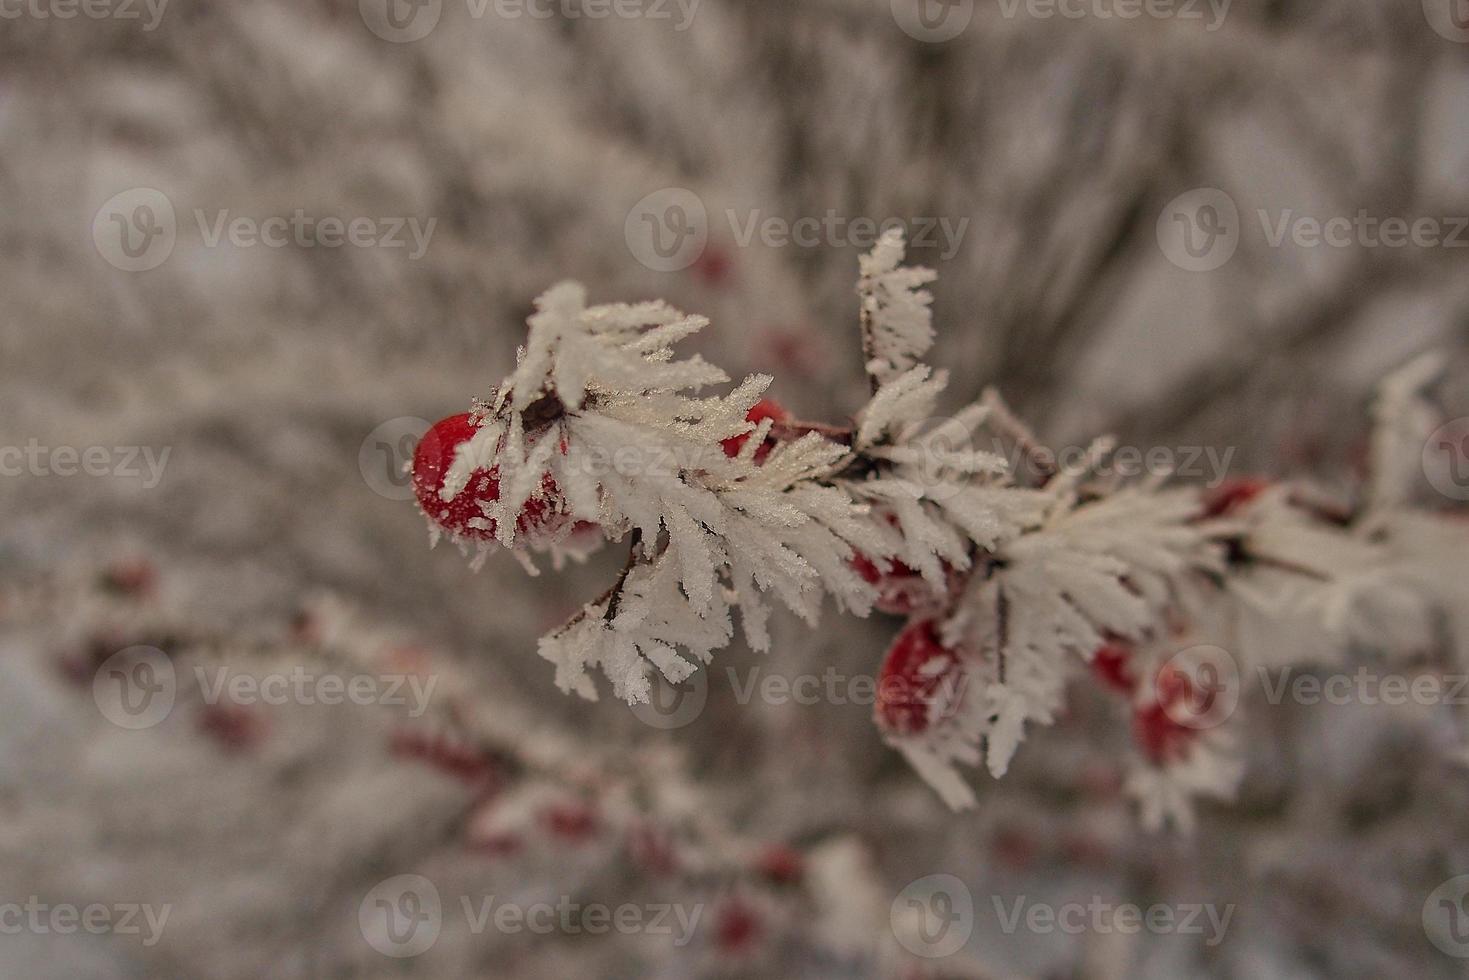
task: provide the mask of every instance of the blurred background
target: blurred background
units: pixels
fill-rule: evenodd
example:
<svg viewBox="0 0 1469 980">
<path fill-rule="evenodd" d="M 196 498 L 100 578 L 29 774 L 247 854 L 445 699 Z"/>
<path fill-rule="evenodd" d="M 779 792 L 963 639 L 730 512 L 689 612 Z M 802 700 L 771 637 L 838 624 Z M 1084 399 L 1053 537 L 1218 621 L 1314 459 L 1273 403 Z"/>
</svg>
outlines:
<svg viewBox="0 0 1469 980">
<path fill-rule="evenodd" d="M 842 421 L 865 400 L 853 292 L 858 258 L 885 224 L 908 228 L 912 260 L 935 268 L 936 362 L 952 370 L 955 405 L 993 383 L 1046 441 L 1064 447 L 1110 430 L 1127 446 L 1228 450 L 1228 475 L 1297 472 L 1345 488 L 1360 470 L 1371 384 L 1413 354 L 1437 346 L 1462 378 L 1469 347 L 1469 9 L 1462 0 L 799 0 L 0 0 L 0 713 L 0 976 L 21 978 L 590 977 L 1461 977 L 1469 937 L 1426 934 L 1423 904 L 1437 884 L 1467 870 L 1464 777 L 1432 751 L 1443 721 L 1427 711 L 1273 709 L 1254 718 L 1240 799 L 1207 808 L 1193 837 L 1143 834 L 1118 784 L 1129 735 L 1108 700 L 1079 691 L 1069 716 L 1031 738 L 1005 781 L 984 783 L 977 811 L 953 815 L 880 739 L 860 698 L 751 695 L 751 679 L 871 675 L 897 621 L 778 623 L 770 656 L 727 650 L 694 704 L 640 712 L 561 696 L 534 639 L 604 590 L 619 553 L 532 577 L 503 554 L 475 574 L 452 548 L 431 549 L 401 468 L 424 426 L 490 392 L 512 365 L 533 297 L 563 277 L 583 281 L 594 303 L 659 298 L 713 319 L 695 345 L 736 377 L 760 371 L 799 416 Z M 1019 905 L 1058 909 L 1077 903 L 1233 910 L 1226 929 L 1069 930 L 1006 917 Z M 626 927 L 595 929 L 589 908 L 626 912 Z M 326 677 L 366 678 L 360 698 L 345 697 Z"/>
</svg>

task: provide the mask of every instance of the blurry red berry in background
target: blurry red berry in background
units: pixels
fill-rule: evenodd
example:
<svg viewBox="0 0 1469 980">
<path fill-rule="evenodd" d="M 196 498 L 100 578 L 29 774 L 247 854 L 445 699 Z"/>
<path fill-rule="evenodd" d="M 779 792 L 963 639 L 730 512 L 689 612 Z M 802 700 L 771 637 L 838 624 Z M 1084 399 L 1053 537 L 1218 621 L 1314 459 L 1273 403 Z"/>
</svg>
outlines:
<svg viewBox="0 0 1469 980">
<path fill-rule="evenodd" d="M 1203 502 L 1205 518 L 1214 518 L 1229 515 L 1257 497 L 1270 486 L 1270 482 L 1262 478 L 1245 477 L 1226 480 L 1205 494 Z"/>
<path fill-rule="evenodd" d="M 136 598 L 142 598 L 152 594 L 156 588 L 158 575 L 155 567 L 148 561 L 141 559 L 131 559 L 113 563 L 104 570 L 102 577 L 102 584 L 104 589 L 115 594 Z"/>
<path fill-rule="evenodd" d="M 1133 726 L 1134 739 L 1145 756 L 1153 763 L 1159 765 L 1180 761 L 1186 757 L 1199 730 L 1179 720 L 1187 717 L 1190 703 L 1194 696 L 1193 684 L 1185 674 L 1166 664 L 1158 673 L 1155 683 L 1156 698 L 1153 702 L 1134 709 Z"/>
<path fill-rule="evenodd" d="M 1132 672 L 1131 666 L 1132 648 L 1122 641 L 1111 641 L 1098 648 L 1093 657 L 1091 665 L 1094 673 L 1107 686 L 1119 692 L 1130 693 L 1135 689 L 1137 681 Z"/>
<path fill-rule="evenodd" d="M 599 823 L 596 812 L 589 804 L 578 802 L 552 804 L 542 812 L 542 820 L 552 835 L 568 841 L 579 843 L 591 839 L 597 832 Z"/>
<path fill-rule="evenodd" d="M 711 244 L 706 246 L 690 267 L 692 272 L 708 286 L 719 287 L 726 285 L 733 279 L 734 261 L 728 252 L 717 246 Z"/>
<path fill-rule="evenodd" d="M 265 736 L 266 728 L 264 720 L 256 713 L 244 706 L 217 703 L 204 705 L 199 717 L 199 729 L 228 751 L 239 751 L 254 747 Z"/>
<path fill-rule="evenodd" d="M 719 909 L 716 919 L 716 943 L 719 949 L 727 953 L 741 953 L 747 951 L 757 938 L 762 930 L 762 923 L 756 911 L 747 903 L 737 898 L 732 898 Z"/>
<path fill-rule="evenodd" d="M 802 879 L 804 872 L 804 862 L 801 854 L 792 848 L 784 845 L 771 845 L 762 851 L 756 861 L 756 868 L 761 877 L 775 884 L 796 884 Z"/>
</svg>

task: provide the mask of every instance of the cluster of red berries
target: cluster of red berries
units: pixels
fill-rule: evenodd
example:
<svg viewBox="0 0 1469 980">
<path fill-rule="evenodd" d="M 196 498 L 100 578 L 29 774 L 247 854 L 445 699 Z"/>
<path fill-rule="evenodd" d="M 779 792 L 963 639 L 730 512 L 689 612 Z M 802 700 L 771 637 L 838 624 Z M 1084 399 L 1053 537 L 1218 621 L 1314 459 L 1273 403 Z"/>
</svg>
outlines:
<svg viewBox="0 0 1469 980">
<path fill-rule="evenodd" d="M 446 501 L 441 494 L 458 448 L 474 436 L 479 425 L 471 413 L 461 413 L 440 420 L 427 431 L 415 449 L 412 465 L 412 488 L 422 512 L 437 525 L 458 538 L 481 541 L 495 540 L 497 529 L 496 521 L 488 516 L 483 505 L 499 500 L 499 466 L 476 469 L 460 491 Z M 548 472 L 534 495 L 526 501 L 516 518 L 517 535 L 534 540 L 547 540 L 559 536 L 571 522 L 562 490 Z M 778 425 L 790 422 L 791 416 L 779 403 L 769 399 L 758 402 L 746 414 L 747 421 L 758 423 L 767 419 Z M 723 450 L 729 457 L 737 456 L 752 434 L 746 433 L 722 441 Z M 780 440 L 769 433 L 753 455 L 756 463 L 763 464 Z M 572 531 L 588 529 L 594 525 L 576 521 Z"/>
</svg>

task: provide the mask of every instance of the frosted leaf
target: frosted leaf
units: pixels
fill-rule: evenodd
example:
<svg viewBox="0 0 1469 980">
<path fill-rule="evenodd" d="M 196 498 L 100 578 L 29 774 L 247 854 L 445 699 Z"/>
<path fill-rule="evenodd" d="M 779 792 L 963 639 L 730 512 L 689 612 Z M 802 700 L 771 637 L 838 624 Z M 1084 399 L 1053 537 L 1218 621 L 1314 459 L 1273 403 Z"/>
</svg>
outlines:
<svg viewBox="0 0 1469 980">
<path fill-rule="evenodd" d="M 1438 376 L 1445 360 L 1438 353 L 1428 353 L 1419 357 L 1400 368 L 1382 382 L 1372 408 L 1374 427 L 1371 444 L 1371 465 L 1368 498 L 1375 510 L 1406 505 L 1410 500 L 1414 486 L 1422 479 L 1422 449 L 1439 421 L 1439 414 L 1422 395 L 1422 390 Z"/>
<path fill-rule="evenodd" d="M 903 267 L 905 240 L 901 229 L 890 229 L 883 234 L 871 252 L 860 259 L 860 277 L 858 285 L 867 371 L 877 383 L 882 384 L 912 367 L 926 354 L 934 339 L 930 306 L 933 294 L 919 287 L 938 278 L 933 271 L 922 267 Z"/>
</svg>

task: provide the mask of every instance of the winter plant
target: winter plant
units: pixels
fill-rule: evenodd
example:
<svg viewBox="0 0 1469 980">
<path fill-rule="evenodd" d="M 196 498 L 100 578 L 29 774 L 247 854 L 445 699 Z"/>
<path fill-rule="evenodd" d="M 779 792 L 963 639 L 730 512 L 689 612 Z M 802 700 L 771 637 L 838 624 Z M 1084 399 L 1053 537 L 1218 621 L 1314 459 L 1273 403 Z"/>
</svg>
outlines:
<svg viewBox="0 0 1469 980">
<path fill-rule="evenodd" d="M 431 428 L 412 461 L 415 494 L 436 538 L 446 535 L 479 562 L 494 548 L 509 549 L 535 574 L 532 552 L 579 556 L 606 539 L 627 546 L 627 562 L 611 587 L 538 642 L 561 690 L 596 700 L 600 670 L 615 696 L 633 704 L 648 700 L 655 675 L 681 683 L 735 639 L 734 612 L 750 648 L 768 651 L 770 606 L 778 602 L 814 626 L 827 597 L 844 613 L 906 616 L 879 670 L 875 719 L 885 738 L 955 808 L 971 807 L 976 797 L 960 766 L 1004 775 L 1029 726 L 1054 721 L 1069 683 L 1081 679 L 1115 690 L 1125 701 L 1137 752 L 1128 786 L 1149 826 L 1190 824 L 1194 797 L 1231 795 L 1243 772 L 1233 735 L 1244 682 L 1255 667 L 1326 662 L 1363 651 L 1396 657 L 1469 655 L 1469 585 L 1455 573 L 1463 543 L 1447 516 L 1411 507 L 1413 475 L 1436 414 L 1421 393 L 1440 368 L 1431 356 L 1413 363 L 1386 382 L 1378 399 L 1370 479 L 1348 505 L 1284 481 L 1236 480 L 1207 491 L 1154 475 L 1130 480 L 1105 467 L 1112 442 L 1098 438 L 1076 466 L 1056 467 L 1055 458 L 992 391 L 951 415 L 939 416 L 948 377 L 922 362 L 934 339 L 928 269 L 903 266 L 905 241 L 893 231 L 860 261 L 860 336 L 873 395 L 846 427 L 800 421 L 763 396 L 772 378 L 755 374 L 721 395 L 705 392 L 730 380 L 719 367 L 673 349 L 708 323 L 661 302 L 588 306 L 582 285 L 562 282 L 539 297 L 515 371 L 489 398 Z M 981 434 L 1021 459 L 974 448 Z"/>
</svg>

